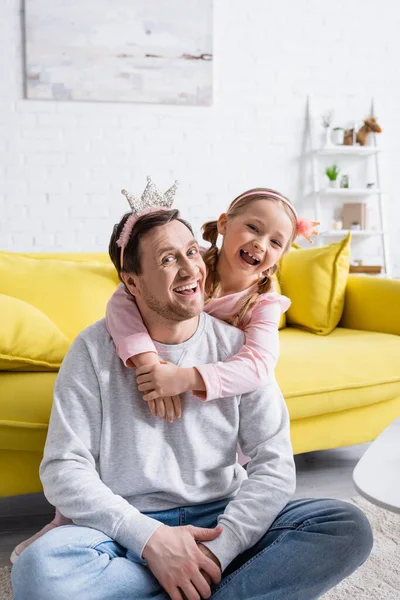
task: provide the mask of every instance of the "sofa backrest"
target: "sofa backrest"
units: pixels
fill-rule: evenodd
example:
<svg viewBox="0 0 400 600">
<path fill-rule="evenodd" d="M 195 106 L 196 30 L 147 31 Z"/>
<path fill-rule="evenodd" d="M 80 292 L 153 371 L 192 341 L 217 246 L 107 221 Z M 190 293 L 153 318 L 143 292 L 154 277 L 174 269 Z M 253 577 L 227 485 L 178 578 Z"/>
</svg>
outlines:
<svg viewBox="0 0 400 600">
<path fill-rule="evenodd" d="M 0 293 L 20 299 L 34 306 L 46 315 L 61 331 L 71 341 L 86 327 L 105 316 L 106 304 L 120 281 L 107 253 L 34 253 L 22 253 L 0 252 Z"/>
</svg>

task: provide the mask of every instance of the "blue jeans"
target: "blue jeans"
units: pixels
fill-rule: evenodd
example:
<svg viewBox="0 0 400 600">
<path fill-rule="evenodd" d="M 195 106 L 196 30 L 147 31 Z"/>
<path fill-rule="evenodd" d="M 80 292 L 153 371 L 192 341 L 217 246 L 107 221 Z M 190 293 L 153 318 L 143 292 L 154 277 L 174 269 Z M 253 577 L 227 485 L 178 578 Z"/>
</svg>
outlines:
<svg viewBox="0 0 400 600">
<path fill-rule="evenodd" d="M 224 572 L 220 583 L 212 588 L 212 598 L 216 600 L 314 600 L 348 576 L 366 560 L 372 548 L 373 538 L 368 520 L 358 508 L 346 502 L 327 499 L 304 499 L 290 502 L 281 512 L 269 529 L 256 545 L 237 557 Z M 15 600 L 168 600 L 169 596 L 161 587 L 145 563 L 100 531 L 85 527 L 70 525 L 52 530 L 36 541 L 23 552 L 12 569 L 12 583 Z M 170 526 L 191 525 L 215 528 L 218 515 L 222 513 L 229 499 L 223 501 L 147 514 Z"/>
</svg>

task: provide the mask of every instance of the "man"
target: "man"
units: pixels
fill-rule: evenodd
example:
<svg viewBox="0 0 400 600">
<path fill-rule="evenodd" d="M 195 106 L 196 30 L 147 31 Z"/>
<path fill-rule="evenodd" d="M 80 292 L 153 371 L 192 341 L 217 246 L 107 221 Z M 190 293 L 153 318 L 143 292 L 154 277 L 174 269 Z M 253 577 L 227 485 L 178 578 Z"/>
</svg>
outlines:
<svg viewBox="0 0 400 600">
<path fill-rule="evenodd" d="M 145 600 L 149 599 L 196 600 L 211 597 L 221 600 L 259 599 L 272 600 L 313 600 L 355 570 L 368 557 L 373 539 L 367 519 L 354 506 L 334 500 L 290 501 L 296 485 L 286 406 L 276 384 L 243 396 L 202 403 L 190 394 L 185 394 L 183 417 L 172 424 L 152 417 L 136 386 L 134 371 L 122 365 L 102 319 L 81 333 L 70 348 L 58 376 L 41 473 L 45 496 L 75 524 L 54 529 L 28 547 L 17 560 L 12 573 L 14 600 L 61 600 L 80 597 L 84 600 Z M 124 265 L 121 273 L 122 252 L 116 245 L 129 215 L 125 215 L 112 234 L 109 253 L 130 292 L 134 295 L 148 331 L 155 342 L 160 358 L 185 366 L 214 362 L 235 354 L 244 343 L 241 331 L 202 313 L 205 267 L 190 227 L 175 210 L 161 210 L 138 218 L 124 250 Z M 235 462 L 237 440 L 250 460 L 247 472 Z M 189 294 L 178 291 L 189 283 L 194 291 Z"/>
</svg>

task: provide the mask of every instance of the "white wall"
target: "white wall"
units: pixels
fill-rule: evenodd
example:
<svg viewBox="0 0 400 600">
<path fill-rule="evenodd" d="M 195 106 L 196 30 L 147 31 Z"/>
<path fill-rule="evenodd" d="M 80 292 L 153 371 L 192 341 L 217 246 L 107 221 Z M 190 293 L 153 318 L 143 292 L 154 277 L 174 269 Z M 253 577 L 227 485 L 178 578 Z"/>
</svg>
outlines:
<svg viewBox="0 0 400 600">
<path fill-rule="evenodd" d="M 398 28 L 400 9 L 392 0 L 336 0 L 334 4 L 317 0 L 215 0 L 214 37 L 214 106 L 207 108 L 126 104 L 31 101 L 23 100 L 21 16 L 17 0 L 2 0 L 0 11 L 0 157 L 0 249 L 20 251 L 101 251 L 106 250 L 112 225 L 128 207 L 119 190 L 124 187 L 138 195 L 150 173 L 162 189 L 168 187 L 176 177 L 181 183 L 178 204 L 198 232 L 201 223 L 223 211 L 234 196 L 250 187 L 263 185 L 277 188 L 300 204 L 310 177 L 304 166 L 306 98 L 308 94 L 326 99 L 339 94 L 342 102 L 359 105 L 358 118 L 368 112 L 370 97 L 375 97 L 379 120 L 385 131 L 378 140 L 385 150 L 382 158 L 385 190 L 389 192 L 387 209 L 391 251 L 396 275 L 400 277 L 400 251 L 397 242 L 400 232 L 400 202 L 397 192 L 397 177 L 400 152 L 398 137 L 400 130 L 400 90 L 398 62 L 400 54 Z"/>
</svg>

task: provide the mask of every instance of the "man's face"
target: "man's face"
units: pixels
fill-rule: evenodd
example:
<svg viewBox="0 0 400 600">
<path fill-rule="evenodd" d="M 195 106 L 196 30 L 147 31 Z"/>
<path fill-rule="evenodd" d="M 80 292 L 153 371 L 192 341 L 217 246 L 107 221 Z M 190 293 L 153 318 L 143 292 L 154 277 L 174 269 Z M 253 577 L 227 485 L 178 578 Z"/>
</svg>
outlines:
<svg viewBox="0 0 400 600">
<path fill-rule="evenodd" d="M 204 304 L 204 287 L 206 275 L 206 268 L 200 253 L 198 245 L 189 229 L 181 222 L 175 220 L 165 225 L 154 228 L 145 234 L 140 241 L 141 261 L 141 275 L 132 276 L 135 285 L 135 289 L 130 288 L 136 299 L 140 309 L 143 304 L 165 320 L 178 322 L 193 318 L 202 312 Z"/>
</svg>

